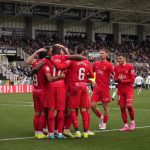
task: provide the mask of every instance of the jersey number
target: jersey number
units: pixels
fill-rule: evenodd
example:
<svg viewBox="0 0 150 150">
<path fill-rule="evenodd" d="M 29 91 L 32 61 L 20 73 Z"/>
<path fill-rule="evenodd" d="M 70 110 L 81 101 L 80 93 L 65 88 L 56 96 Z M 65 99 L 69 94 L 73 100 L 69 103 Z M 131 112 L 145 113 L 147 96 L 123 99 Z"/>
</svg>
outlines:
<svg viewBox="0 0 150 150">
<path fill-rule="evenodd" d="M 38 79 L 36 74 L 34 74 L 33 77 L 33 84 L 34 86 L 38 86 Z"/>
<path fill-rule="evenodd" d="M 78 79 L 80 80 L 84 80 L 85 74 L 85 69 L 84 68 L 80 68 L 79 70 Z"/>
<path fill-rule="evenodd" d="M 56 69 L 57 68 L 53 67 L 53 77 L 55 77 L 56 75 Z M 59 70 L 57 76 L 59 76 L 61 75 L 61 70 Z"/>
</svg>

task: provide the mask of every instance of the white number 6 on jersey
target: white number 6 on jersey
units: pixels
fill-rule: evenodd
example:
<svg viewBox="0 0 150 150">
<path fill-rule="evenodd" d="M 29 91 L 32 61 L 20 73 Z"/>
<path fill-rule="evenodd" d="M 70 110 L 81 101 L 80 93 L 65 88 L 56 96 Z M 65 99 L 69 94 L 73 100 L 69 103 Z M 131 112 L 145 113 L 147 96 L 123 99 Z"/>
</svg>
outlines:
<svg viewBox="0 0 150 150">
<path fill-rule="evenodd" d="M 85 74 L 85 68 L 80 68 L 79 70 L 78 79 L 80 80 L 84 80 Z"/>
</svg>

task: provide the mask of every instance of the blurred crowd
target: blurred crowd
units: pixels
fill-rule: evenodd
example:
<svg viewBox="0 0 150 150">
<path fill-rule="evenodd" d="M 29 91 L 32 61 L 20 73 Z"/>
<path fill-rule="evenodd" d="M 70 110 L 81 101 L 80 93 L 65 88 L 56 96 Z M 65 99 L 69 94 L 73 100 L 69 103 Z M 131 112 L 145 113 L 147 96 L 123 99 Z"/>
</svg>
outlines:
<svg viewBox="0 0 150 150">
<path fill-rule="evenodd" d="M 73 53 L 75 52 L 75 47 L 78 45 L 83 45 L 88 51 L 89 52 L 94 52 L 92 51 L 98 52 L 99 49 L 104 48 L 108 49 L 115 56 L 119 53 L 125 53 L 127 57 L 127 61 L 131 63 L 135 66 L 136 70 L 136 74 L 141 74 L 145 78 L 147 74 L 150 69 L 149 64 L 150 66 L 150 52 L 149 54 L 150 48 L 150 42 L 146 41 L 140 42 L 141 43 L 130 41 L 123 42 L 120 44 L 118 44 L 112 41 L 112 37 L 111 36 L 107 36 L 107 38 L 96 38 L 97 41 L 93 42 L 89 41 L 87 41 L 87 36 L 85 33 L 77 34 L 73 34 L 67 33 L 63 41 L 58 40 L 57 36 L 55 35 L 48 37 L 44 34 L 38 34 L 34 40 L 26 37 L 10 37 L 2 36 L 0 39 L 0 47 L 21 47 L 26 53 L 31 54 L 36 50 L 46 45 L 51 45 L 57 43 L 63 44 L 68 47 L 72 54 Z M 14 73 L 21 75 L 29 76 L 30 74 L 30 69 L 25 65 L 19 65 L 15 68 L 10 67 L 11 71 Z M 116 59 L 116 58 L 112 56 L 111 60 L 114 64 Z"/>
</svg>

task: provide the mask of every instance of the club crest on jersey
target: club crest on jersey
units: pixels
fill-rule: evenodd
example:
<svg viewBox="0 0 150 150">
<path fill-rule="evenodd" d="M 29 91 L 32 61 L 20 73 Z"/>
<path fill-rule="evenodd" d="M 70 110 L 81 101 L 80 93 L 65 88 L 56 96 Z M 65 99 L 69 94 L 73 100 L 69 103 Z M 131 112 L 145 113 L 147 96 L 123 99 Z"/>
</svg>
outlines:
<svg viewBox="0 0 150 150">
<path fill-rule="evenodd" d="M 136 72 L 133 70 L 131 70 L 131 74 L 134 74 Z"/>
</svg>

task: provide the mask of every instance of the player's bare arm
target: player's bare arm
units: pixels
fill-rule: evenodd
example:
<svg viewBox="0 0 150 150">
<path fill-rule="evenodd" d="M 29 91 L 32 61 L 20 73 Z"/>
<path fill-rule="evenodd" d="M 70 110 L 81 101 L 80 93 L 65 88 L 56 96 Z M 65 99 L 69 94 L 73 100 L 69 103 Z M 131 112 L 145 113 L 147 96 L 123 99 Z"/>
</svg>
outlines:
<svg viewBox="0 0 150 150">
<path fill-rule="evenodd" d="M 57 46 L 63 50 L 66 55 L 70 55 L 68 48 L 60 44 L 55 44 L 55 46 Z"/>
<path fill-rule="evenodd" d="M 33 68 L 31 73 L 32 75 L 38 72 L 38 70 L 46 63 L 42 61 L 43 62 L 40 62 L 37 66 Z"/>
<path fill-rule="evenodd" d="M 27 60 L 26 63 L 29 65 L 31 65 L 35 63 L 36 59 L 35 58 L 39 52 L 43 51 L 47 51 L 43 48 L 41 48 L 39 49 L 32 54 Z"/>
<path fill-rule="evenodd" d="M 53 82 L 58 80 L 63 79 L 65 78 L 65 74 L 62 73 L 60 76 L 54 76 L 54 77 L 50 75 L 52 74 L 48 73 L 47 72 L 46 77 L 49 82 Z"/>
</svg>

